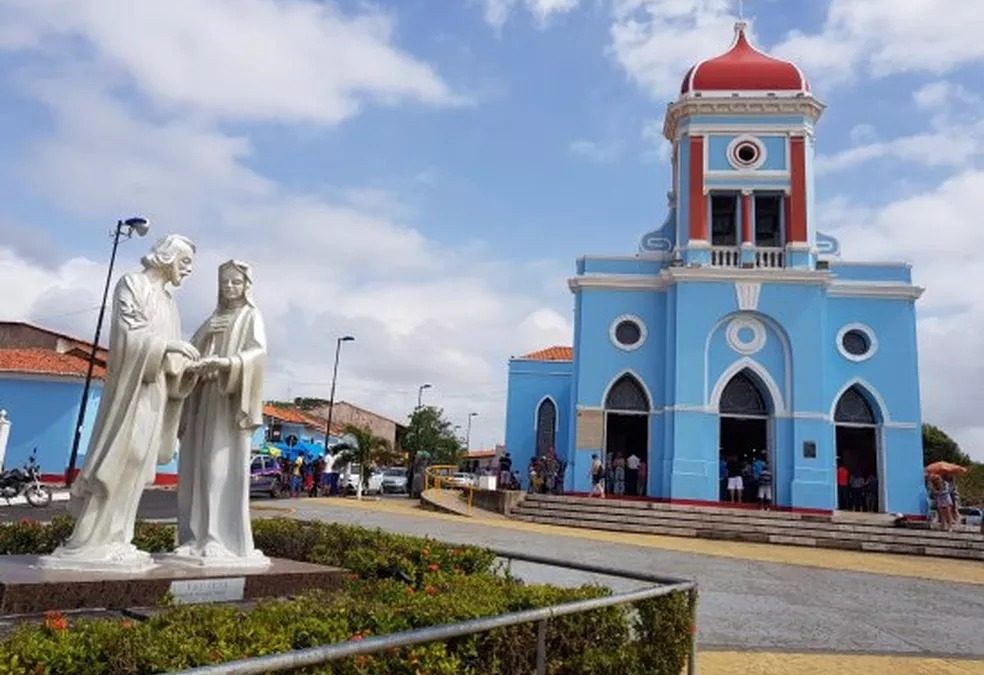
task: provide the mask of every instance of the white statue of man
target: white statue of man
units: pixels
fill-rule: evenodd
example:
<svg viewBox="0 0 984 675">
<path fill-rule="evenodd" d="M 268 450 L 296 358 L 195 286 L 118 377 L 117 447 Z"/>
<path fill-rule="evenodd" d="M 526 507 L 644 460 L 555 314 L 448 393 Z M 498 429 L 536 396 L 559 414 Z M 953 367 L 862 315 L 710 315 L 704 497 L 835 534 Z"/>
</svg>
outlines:
<svg viewBox="0 0 984 675">
<path fill-rule="evenodd" d="M 107 375 L 85 463 L 71 488 L 72 500 L 70 507 L 77 520 L 71 537 L 51 555 L 41 559 L 41 566 L 76 569 L 139 570 L 154 566 L 151 557 L 132 545 L 137 510 L 143 490 L 154 481 L 157 464 L 168 463 L 173 456 L 183 397 L 191 390 L 182 374 L 187 365 L 199 359 L 199 352 L 192 344 L 182 341 L 178 310 L 167 285 L 179 286 L 191 272 L 195 246 L 187 237 L 171 234 L 157 242 L 149 254 L 142 258 L 143 271 L 125 274 L 114 289 Z"/>
<path fill-rule="evenodd" d="M 217 308 L 196 332 L 191 342 L 204 358 L 195 366 L 198 382 L 185 407 L 179 436 L 181 443 L 178 491 L 178 545 L 173 560 L 201 565 L 256 567 L 269 565 L 269 559 L 254 547 L 249 510 L 250 469 L 250 449 L 253 432 L 262 424 L 262 391 L 266 354 L 266 340 L 262 318 L 251 296 L 252 276 L 249 265 L 230 259 L 220 266 Z"/>
</svg>

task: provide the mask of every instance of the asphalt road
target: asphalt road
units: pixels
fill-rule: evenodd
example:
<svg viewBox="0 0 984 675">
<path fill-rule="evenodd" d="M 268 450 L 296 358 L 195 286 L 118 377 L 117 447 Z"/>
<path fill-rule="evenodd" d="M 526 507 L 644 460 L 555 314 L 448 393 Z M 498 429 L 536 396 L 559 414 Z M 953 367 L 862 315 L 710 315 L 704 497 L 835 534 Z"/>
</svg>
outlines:
<svg viewBox="0 0 984 675">
<path fill-rule="evenodd" d="M 574 537 L 533 533 L 471 523 L 372 511 L 303 500 L 289 500 L 282 503 L 296 507 L 296 517 L 349 523 L 456 543 L 486 546 L 501 550 L 538 553 L 553 558 L 695 579 L 699 581 L 698 640 L 702 647 L 744 650 L 857 653 L 963 657 L 984 657 L 980 631 L 984 623 L 984 586 L 770 563 L 593 541 Z M 530 581 L 562 584 L 601 583 L 622 591 L 632 585 L 599 576 L 553 568 L 513 563 L 512 572 Z"/>
<path fill-rule="evenodd" d="M 138 518 L 142 520 L 158 520 L 175 519 L 177 515 L 177 507 L 176 494 L 174 490 L 151 489 L 144 492 L 138 511 Z M 0 522 L 16 521 L 25 518 L 45 521 L 59 515 L 67 515 L 67 502 L 57 501 L 44 508 L 32 507 L 28 505 L 6 506 L 0 504 Z"/>
</svg>

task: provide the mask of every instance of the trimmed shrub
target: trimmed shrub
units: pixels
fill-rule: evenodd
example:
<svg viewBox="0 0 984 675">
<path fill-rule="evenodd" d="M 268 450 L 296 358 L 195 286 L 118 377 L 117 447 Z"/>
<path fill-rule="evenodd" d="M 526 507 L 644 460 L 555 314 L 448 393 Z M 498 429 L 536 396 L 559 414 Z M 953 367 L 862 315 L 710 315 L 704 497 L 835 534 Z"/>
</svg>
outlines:
<svg viewBox="0 0 984 675">
<path fill-rule="evenodd" d="M 414 629 L 607 595 L 611 591 L 601 587 L 561 588 L 544 585 L 527 585 L 501 574 L 490 551 L 341 525 L 277 519 L 254 521 L 257 544 L 271 555 L 346 567 L 355 572 L 345 587 L 332 593 L 314 592 L 296 598 L 261 601 L 248 610 L 226 605 L 170 606 L 146 621 L 73 618 L 50 612 L 41 623 L 25 623 L 0 645 L 0 673 L 76 675 L 157 673 Z M 554 675 L 678 675 L 687 657 L 691 636 L 691 599 L 683 593 L 638 603 L 632 608 L 622 606 L 551 619 L 547 634 L 548 672 Z M 436 643 L 341 661 L 296 672 L 353 675 L 452 675 L 525 674 L 535 672 L 537 626 L 526 624 Z M 20 523 L 0 526 L 0 545 L 5 552 L 40 553 L 49 551 L 71 532 L 71 520 L 60 519 L 50 524 Z M 140 524 L 137 540 L 145 550 L 166 550 L 173 545 L 174 533 L 170 526 Z"/>
</svg>

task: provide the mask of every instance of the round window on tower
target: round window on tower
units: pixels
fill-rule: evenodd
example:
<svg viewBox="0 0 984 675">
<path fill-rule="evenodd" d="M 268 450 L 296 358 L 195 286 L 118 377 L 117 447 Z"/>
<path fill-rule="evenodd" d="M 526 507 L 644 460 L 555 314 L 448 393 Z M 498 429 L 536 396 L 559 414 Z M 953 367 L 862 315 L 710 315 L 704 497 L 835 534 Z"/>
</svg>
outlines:
<svg viewBox="0 0 984 675">
<path fill-rule="evenodd" d="M 728 159 L 734 168 L 741 170 L 754 169 L 758 168 L 765 162 L 765 150 L 759 140 L 750 136 L 740 136 L 731 142 L 728 149 Z"/>
<path fill-rule="evenodd" d="M 872 330 L 868 327 L 861 324 L 850 324 L 841 328 L 837 338 L 837 347 L 842 356 L 851 361 L 863 361 L 873 356 L 877 348 L 877 341 Z"/>
<path fill-rule="evenodd" d="M 647 334 L 645 325 L 639 317 L 632 315 L 622 315 L 614 320 L 610 328 L 610 338 L 613 344 L 620 349 L 627 351 L 638 349 L 644 343 Z"/>
</svg>

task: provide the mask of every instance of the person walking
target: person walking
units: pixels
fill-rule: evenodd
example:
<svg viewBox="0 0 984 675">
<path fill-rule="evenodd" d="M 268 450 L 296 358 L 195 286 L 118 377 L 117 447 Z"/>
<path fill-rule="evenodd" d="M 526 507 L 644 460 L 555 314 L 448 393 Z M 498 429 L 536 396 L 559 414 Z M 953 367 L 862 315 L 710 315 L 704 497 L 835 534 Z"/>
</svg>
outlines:
<svg viewBox="0 0 984 675">
<path fill-rule="evenodd" d="M 772 473 L 768 464 L 763 463 L 759 470 L 758 481 L 758 497 L 761 509 L 769 510 L 773 499 L 772 482 Z"/>
<path fill-rule="evenodd" d="M 626 477 L 625 482 L 626 486 L 625 491 L 626 495 L 635 496 L 638 494 L 638 486 L 640 459 L 633 451 L 626 460 Z"/>
<path fill-rule="evenodd" d="M 590 476 L 592 485 L 590 495 L 588 496 L 596 496 L 603 499 L 605 495 L 604 481 L 605 477 L 604 466 L 596 454 L 592 454 L 592 463 L 590 469 Z"/>
</svg>

